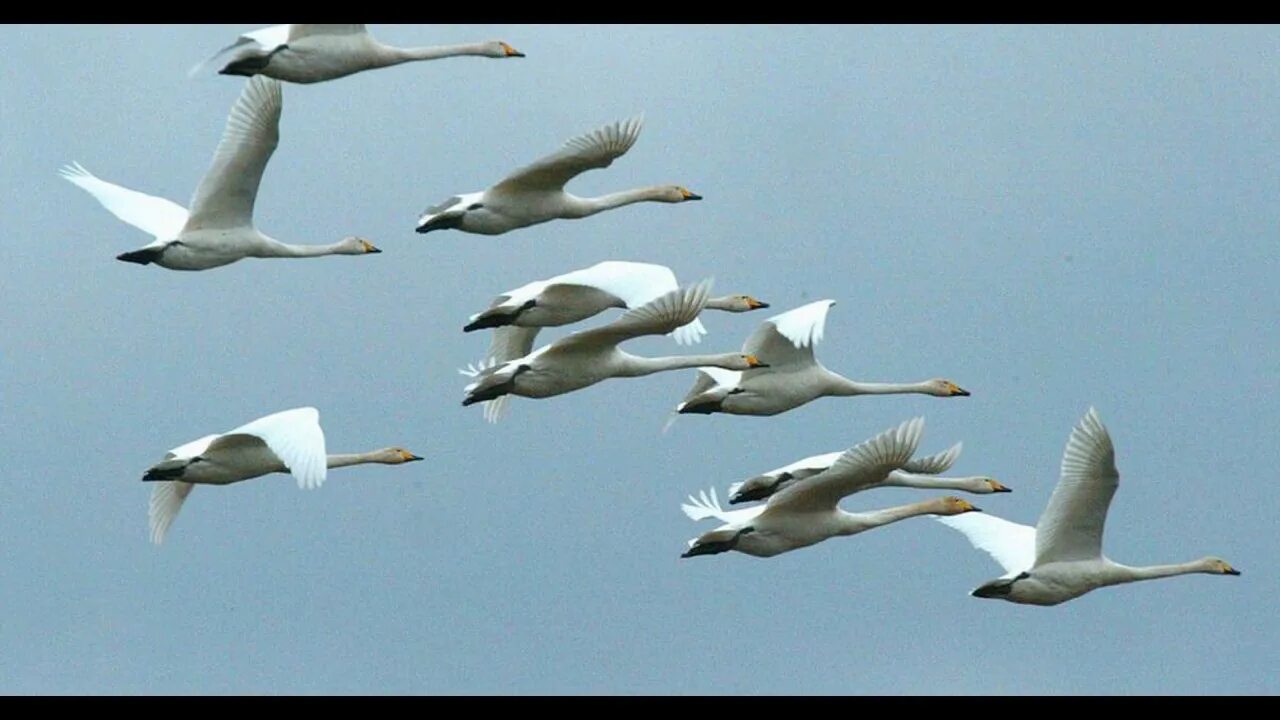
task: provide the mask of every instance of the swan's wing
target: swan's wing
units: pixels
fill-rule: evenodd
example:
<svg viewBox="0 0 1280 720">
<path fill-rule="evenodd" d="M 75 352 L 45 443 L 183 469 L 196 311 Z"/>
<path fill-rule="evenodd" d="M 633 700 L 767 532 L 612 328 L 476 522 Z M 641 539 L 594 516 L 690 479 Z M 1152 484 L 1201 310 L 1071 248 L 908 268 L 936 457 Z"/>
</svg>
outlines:
<svg viewBox="0 0 1280 720">
<path fill-rule="evenodd" d="M 638 116 L 628 120 L 616 122 L 568 140 L 560 150 L 512 173 L 491 188 L 490 193 L 519 193 L 533 191 L 556 191 L 561 189 L 570 179 L 587 170 L 607 167 L 618 157 L 624 154 L 635 142 L 643 125 L 643 116 Z"/>
<path fill-rule="evenodd" d="M 729 487 L 729 495 L 731 499 L 741 490 L 757 493 L 764 492 L 757 499 L 765 499 L 794 483 L 827 470 L 845 453 L 833 452 L 808 457 L 779 468 L 774 469 L 741 482 L 732 483 Z"/>
<path fill-rule="evenodd" d="M 728 388 L 732 388 L 737 385 L 741 377 L 741 371 L 736 371 L 710 366 L 698 368 L 695 383 L 682 401 L 681 405 L 718 386 Z"/>
<path fill-rule="evenodd" d="M 950 469 L 958 457 L 962 449 L 962 442 L 958 442 L 950 448 L 940 453 L 913 459 L 901 469 L 907 472 L 917 474 L 936 475 L 942 473 Z"/>
<path fill-rule="evenodd" d="M 159 241 L 168 241 L 178 234 L 187 220 L 188 214 L 185 208 L 169 200 L 132 190 L 100 179 L 85 169 L 76 161 L 59 169 L 61 176 L 89 193 L 105 208 L 119 219 L 152 235 Z"/>
<path fill-rule="evenodd" d="M 747 340 L 743 347 L 743 352 L 754 355 L 770 367 L 748 370 L 753 376 L 770 372 L 788 371 L 815 365 L 813 349 L 823 336 L 827 314 L 835 300 L 822 300 L 790 310 L 764 321 Z"/>
<path fill-rule="evenodd" d="M 1112 440 L 1092 406 L 1071 433 L 1063 455 L 1060 480 L 1037 524 L 1036 565 L 1059 561 L 1101 558 L 1101 544 L 1106 515 L 1119 482 Z"/>
<path fill-rule="evenodd" d="M 1031 568 L 1035 560 L 1036 528 L 1013 522 L 985 513 L 964 513 L 956 516 L 932 516 L 938 521 L 964 534 L 975 548 L 987 553 L 1001 565 L 1010 577 Z"/>
<path fill-rule="evenodd" d="M 310 406 L 275 413 L 253 421 L 226 433 L 210 445 L 209 452 L 223 447 L 223 443 L 229 444 L 239 442 L 233 438 L 237 435 L 251 435 L 261 439 L 289 470 L 301 488 L 317 488 L 326 480 L 327 464 L 324 434 L 319 424 L 318 411 Z"/>
<path fill-rule="evenodd" d="M 337 35 L 368 34 L 365 24 L 350 24 L 346 25 L 330 24 L 292 24 L 288 26 L 287 42 L 295 41 L 313 35 Z"/>
<path fill-rule="evenodd" d="M 901 468 L 911 458 L 919 444 L 924 424 L 923 418 L 914 418 L 882 433 L 844 452 L 827 470 L 796 482 L 774 493 L 767 504 L 770 509 L 788 512 L 810 512 L 834 508 L 842 498 L 881 481 L 893 470 Z"/>
<path fill-rule="evenodd" d="M 733 524 L 750 519 L 763 511 L 764 506 L 757 506 L 735 510 L 724 510 L 720 504 L 714 487 L 711 487 L 709 496 L 707 491 L 699 491 L 699 496 L 689 495 L 688 502 L 681 505 L 682 511 L 691 519 L 695 521 L 711 517 L 726 523 Z"/>
<path fill-rule="evenodd" d="M 549 348 L 549 352 L 560 352 L 588 345 L 601 346 L 618 344 L 626 340 L 646 335 L 665 334 L 694 320 L 705 306 L 711 285 L 710 278 L 693 285 L 667 293 L 649 303 L 628 311 L 609 324 L 589 330 L 577 332 L 553 343 Z"/>
<path fill-rule="evenodd" d="M 537 327 L 504 326 L 495 329 L 492 335 L 490 347 L 486 356 L 486 361 L 501 364 L 527 355 L 532 351 L 535 339 L 541 328 Z"/>
<path fill-rule="evenodd" d="M 188 73 L 188 77 L 192 77 L 200 73 L 208 65 L 227 52 L 246 45 L 256 45 L 266 52 L 286 43 L 289 38 L 289 25 L 281 24 L 241 34 L 234 42 L 218 51 L 207 59 L 192 68 Z"/>
<path fill-rule="evenodd" d="M 501 350 L 498 346 L 498 337 L 500 332 L 510 328 L 502 327 L 496 332 L 490 350 L 490 355 L 478 365 L 472 364 L 458 370 L 460 374 L 473 378 L 481 378 L 489 376 L 503 368 L 509 360 L 522 358 L 529 353 L 515 355 L 507 360 L 500 360 L 492 355 L 496 352 L 515 352 Z M 511 396 L 507 394 L 481 403 L 483 407 L 483 416 L 486 421 L 495 425 L 506 413 L 508 401 Z M 514 330 L 531 330 L 536 335 L 538 328 L 512 328 Z M 471 383 L 466 387 L 469 391 L 477 383 Z"/>
<path fill-rule="evenodd" d="M 550 279 L 547 290 L 562 284 L 592 287 L 621 299 L 627 308 L 637 308 L 679 288 L 675 273 L 669 267 L 656 264 L 625 261 L 604 261 L 593 266 Z M 688 345 L 700 342 L 707 330 L 698 318 L 674 330 L 670 334 L 678 344 Z"/>
<path fill-rule="evenodd" d="M 282 105 L 281 83 L 276 80 L 259 75 L 249 79 L 228 117 L 223 136 L 216 150 L 210 167 L 196 190 L 191 203 L 191 214 L 186 224 L 188 230 L 207 228 L 233 228 L 251 225 L 254 204 L 263 172 L 280 139 L 278 129 Z"/>
<path fill-rule="evenodd" d="M 167 460 L 176 458 L 189 459 L 197 456 L 204 452 L 210 445 L 215 440 L 221 436 L 218 434 L 209 434 L 198 439 L 181 445 L 170 450 L 163 459 Z"/>
<path fill-rule="evenodd" d="M 150 538 L 154 544 L 162 544 L 168 529 L 172 524 L 181 508 L 183 503 L 194 487 L 192 483 L 176 481 L 156 482 L 151 493 L 148 516 L 149 516 Z"/>
</svg>

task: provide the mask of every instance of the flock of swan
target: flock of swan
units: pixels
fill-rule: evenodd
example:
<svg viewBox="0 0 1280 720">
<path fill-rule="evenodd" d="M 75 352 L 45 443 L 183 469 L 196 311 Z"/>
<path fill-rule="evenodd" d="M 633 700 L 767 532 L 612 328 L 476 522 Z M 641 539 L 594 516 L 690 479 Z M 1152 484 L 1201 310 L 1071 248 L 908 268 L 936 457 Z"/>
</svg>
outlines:
<svg viewBox="0 0 1280 720">
<path fill-rule="evenodd" d="M 468 319 L 464 332 L 494 331 L 484 359 L 459 371 L 470 377 L 462 405 L 482 404 L 485 420 L 498 422 L 511 396 L 539 399 L 573 392 L 606 380 L 681 369 L 698 371 L 692 388 L 671 414 L 777 415 L 822 397 L 912 393 L 943 397 L 966 397 L 970 393 L 946 378 L 903 383 L 855 382 L 825 368 L 814 356 L 834 300 L 820 300 L 764 320 L 736 352 L 643 358 L 620 349 L 623 342 L 649 335 L 668 335 L 682 346 L 700 342 L 706 331 L 698 317 L 706 308 L 737 314 L 770 307 L 746 293 L 712 297 L 710 279 L 681 285 L 668 267 L 640 262 L 607 261 L 505 291 Z M 954 494 L 870 512 L 850 513 L 838 507 L 844 497 L 885 485 L 994 495 L 1011 489 L 989 477 L 942 477 L 961 453 L 960 443 L 935 455 L 915 457 L 924 428 L 922 417 L 907 421 L 848 449 L 805 458 L 729 486 L 728 504 L 761 503 L 732 511 L 723 508 L 713 487 L 681 507 L 693 521 L 713 518 L 722 524 L 690 541 L 682 558 L 735 551 L 764 558 L 922 515 L 933 516 L 994 558 L 1007 573 L 974 589 L 973 596 L 1034 605 L 1056 605 L 1103 586 L 1190 573 L 1240 575 L 1229 563 L 1215 556 L 1175 565 L 1132 567 L 1113 562 L 1101 553 L 1104 522 L 1119 480 L 1112 439 L 1092 407 L 1068 437 L 1057 487 L 1035 528 L 996 518 Z M 380 253 L 367 239 L 351 236 L 328 245 L 292 245 L 267 236 L 253 227 L 254 204 L 265 167 L 278 144 L 283 98 L 280 81 L 312 84 L 398 63 L 467 55 L 506 59 L 524 55 L 503 41 L 404 49 L 380 44 L 362 25 L 291 25 L 250 31 L 192 70 L 192 75 L 225 57 L 220 74 L 250 77 L 230 113 L 209 168 L 186 207 L 102 180 L 75 162 L 59 172 L 121 220 L 153 236 L 152 243 L 117 256 L 122 261 L 184 271 L 208 270 L 248 258 L 299 258 Z M 225 485 L 273 473 L 290 473 L 302 488 L 320 487 L 329 469 L 367 463 L 398 465 L 423 459 L 400 446 L 356 454 L 329 454 L 317 409 L 306 407 L 278 412 L 173 448 L 141 478 L 154 484 L 149 507 L 150 540 L 161 544 L 194 485 Z M 557 219 L 578 219 L 636 202 L 684 203 L 702 198 L 681 185 L 655 185 L 585 199 L 566 192 L 563 186 L 584 171 L 607 167 L 635 144 L 644 123 L 639 116 L 572 138 L 560 150 L 510 174 L 484 191 L 451 196 L 422 213 L 414 230 L 420 233 L 450 229 L 490 236 Z M 610 323 L 572 333 L 534 350 L 539 329 L 581 322 L 613 307 L 626 311 Z"/>
</svg>

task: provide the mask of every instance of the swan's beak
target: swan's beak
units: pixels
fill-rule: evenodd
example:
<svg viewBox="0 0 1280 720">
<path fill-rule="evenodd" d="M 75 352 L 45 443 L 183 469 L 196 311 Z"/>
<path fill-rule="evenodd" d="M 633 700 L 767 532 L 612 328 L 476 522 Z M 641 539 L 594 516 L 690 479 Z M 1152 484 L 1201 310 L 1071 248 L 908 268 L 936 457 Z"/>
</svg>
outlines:
<svg viewBox="0 0 1280 720">
<path fill-rule="evenodd" d="M 424 458 L 405 451 L 402 454 L 403 462 L 409 462 L 420 461 L 424 460 Z"/>
<path fill-rule="evenodd" d="M 372 254 L 381 253 L 382 251 L 375 246 L 369 242 L 365 240 L 360 240 L 363 249 L 366 254 Z"/>
<path fill-rule="evenodd" d="M 972 394 L 970 392 L 958 386 L 953 383 L 949 384 L 949 388 L 951 396 L 969 396 Z"/>
<path fill-rule="evenodd" d="M 696 194 L 684 188 L 681 188 L 680 191 L 683 197 L 683 199 L 687 201 L 692 200 L 694 201 L 703 199 L 702 196 Z"/>
<path fill-rule="evenodd" d="M 1242 574 L 1239 570 L 1233 567 L 1229 567 L 1223 572 L 1229 575 L 1238 576 Z"/>
<path fill-rule="evenodd" d="M 758 309 L 764 309 L 770 307 L 769 303 L 764 302 L 757 300 L 753 298 L 748 298 L 747 302 L 749 309 L 753 310 Z"/>
<path fill-rule="evenodd" d="M 513 47 L 504 42 L 501 45 L 506 57 L 525 57 L 525 54 L 517 50 Z"/>
<path fill-rule="evenodd" d="M 1013 491 L 1006 486 L 994 480 L 989 480 L 993 492 L 1000 493 L 1008 493 Z"/>
<path fill-rule="evenodd" d="M 747 362 L 750 368 L 765 368 L 770 367 L 769 364 L 761 362 L 756 356 L 752 355 L 747 355 Z"/>
</svg>

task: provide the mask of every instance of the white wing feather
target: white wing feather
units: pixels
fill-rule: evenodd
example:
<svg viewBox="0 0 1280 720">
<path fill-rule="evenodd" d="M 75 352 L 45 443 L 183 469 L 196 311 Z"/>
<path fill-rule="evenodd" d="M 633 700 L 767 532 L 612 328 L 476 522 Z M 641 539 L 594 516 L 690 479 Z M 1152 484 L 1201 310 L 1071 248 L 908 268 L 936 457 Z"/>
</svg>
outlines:
<svg viewBox="0 0 1280 720">
<path fill-rule="evenodd" d="M 488 192 L 503 192 L 560 191 L 570 179 L 587 170 L 607 167 L 617 158 L 629 150 L 635 142 L 643 125 L 643 116 L 638 116 L 625 121 L 616 122 L 566 141 L 562 149 L 514 172 L 492 187 Z"/>
<path fill-rule="evenodd" d="M 883 481 L 891 471 L 902 468 L 916 451 L 923 431 L 924 418 L 916 417 L 884 432 L 844 452 L 827 470 L 784 487 L 769 498 L 768 507 L 781 510 L 805 512 L 834 508 L 842 498 Z"/>
<path fill-rule="evenodd" d="M 760 514 L 764 509 L 764 505 L 735 510 L 724 510 L 720 504 L 714 487 L 711 487 L 709 496 L 706 491 L 699 491 L 699 496 L 688 495 L 689 502 L 681 504 L 682 511 L 691 519 L 696 521 L 708 518 L 715 518 L 725 523 L 735 523 L 748 520 Z"/>
<path fill-rule="evenodd" d="M 161 544 L 186 498 L 194 487 L 194 484 L 180 481 L 170 481 L 166 482 L 156 482 L 151 494 L 149 508 L 149 516 L 150 538 L 154 544 Z"/>
<path fill-rule="evenodd" d="M 319 424 L 318 411 L 311 406 L 279 412 L 256 420 L 224 434 L 247 434 L 259 437 L 290 471 L 297 481 L 300 488 L 314 489 L 322 485 L 326 478 L 327 462 L 324 434 Z"/>
<path fill-rule="evenodd" d="M 188 77 L 192 77 L 200 73 L 207 66 L 215 60 L 229 51 L 248 45 L 256 45 L 259 51 L 269 51 L 286 43 L 289 38 L 290 24 L 281 24 L 260 29 L 242 34 L 232 43 L 218 51 L 204 61 L 191 68 L 188 72 Z"/>
<path fill-rule="evenodd" d="M 976 549 L 986 552 L 1007 571 L 1005 577 L 1012 577 L 1031 568 L 1035 560 L 1036 528 L 1013 522 L 985 513 L 964 513 L 956 516 L 932 516 L 938 521 L 962 533 Z"/>
<path fill-rule="evenodd" d="M 1118 486 L 1119 478 L 1112 441 L 1092 406 L 1071 433 L 1062 459 L 1060 480 L 1037 524 L 1036 565 L 1058 561 L 1095 559 L 1101 557 L 1101 545 L 1105 521 L 1109 506 Z"/>
<path fill-rule="evenodd" d="M 89 172 L 76 161 L 59 169 L 61 176 L 89 193 L 106 209 L 119 219 L 152 235 L 157 243 L 173 239 L 181 230 L 188 218 L 187 210 L 175 202 L 129 189 L 100 179 Z"/>
<path fill-rule="evenodd" d="M 938 475 L 950 469 L 957 459 L 963 447 L 964 443 L 960 442 L 940 453 L 913 459 L 901 469 L 910 473 L 932 475 Z"/>
<path fill-rule="evenodd" d="M 755 376 L 781 371 L 788 368 L 815 364 L 813 352 L 816 345 L 823 338 L 828 310 L 835 304 L 835 300 L 821 300 L 791 310 L 764 321 L 747 340 L 743 348 L 744 352 L 755 355 L 771 367 L 748 370 Z"/>
</svg>

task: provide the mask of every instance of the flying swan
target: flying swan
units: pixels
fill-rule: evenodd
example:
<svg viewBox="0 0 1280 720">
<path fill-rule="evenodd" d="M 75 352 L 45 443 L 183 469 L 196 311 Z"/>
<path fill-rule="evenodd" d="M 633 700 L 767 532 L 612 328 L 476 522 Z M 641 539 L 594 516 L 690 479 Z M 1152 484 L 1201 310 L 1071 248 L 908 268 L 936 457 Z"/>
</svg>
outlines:
<svg viewBox="0 0 1280 720">
<path fill-rule="evenodd" d="M 637 139 L 643 123 L 642 116 L 614 123 L 567 141 L 561 150 L 518 170 L 487 190 L 453 196 L 426 210 L 420 218 L 415 231 L 422 233 L 444 229 L 456 229 L 471 233 L 494 235 L 559 218 L 576 219 L 633 203 L 645 201 L 676 203 L 702 199 L 684 187 L 673 185 L 651 186 L 589 198 L 578 197 L 564 191 L 567 182 L 587 170 L 608 167 L 612 161 L 627 152 Z"/>
<path fill-rule="evenodd" d="M 1006 574 L 971 591 L 974 597 L 1000 599 L 1015 603 L 1050 606 L 1071 600 L 1100 587 L 1191 573 L 1237 575 L 1241 574 L 1224 560 L 1210 556 L 1183 564 L 1133 567 L 1117 564 L 1101 554 L 1101 543 L 1106 515 L 1119 482 L 1112 440 L 1092 407 L 1071 433 L 1062 458 L 1060 480 L 1035 528 L 990 516 L 937 519 L 964 534 L 975 547 L 988 553 L 1006 570 Z"/>
<path fill-rule="evenodd" d="M 723 553 L 732 550 L 759 557 L 769 557 L 817 543 L 832 537 L 852 535 L 912 517 L 929 514 L 954 515 L 980 510 L 961 498 L 950 496 L 870 512 L 850 513 L 840 509 L 837 504 L 845 496 L 882 483 L 891 472 L 907 466 L 918 445 L 923 427 L 923 418 L 915 418 L 860 444 L 843 455 L 830 469 L 794 483 L 771 496 L 766 504 L 730 511 L 721 509 L 713 487 L 709 498 L 704 491 L 699 498 L 689 497 L 690 502 L 681 506 L 685 514 L 695 521 L 712 516 L 725 524 L 690 541 L 683 557 Z"/>
<path fill-rule="evenodd" d="M 664 265 L 624 261 L 604 261 L 590 267 L 529 283 L 498 295 L 486 311 L 472 315 L 464 332 L 496 327 L 485 364 L 502 363 L 528 354 L 540 329 L 573 323 L 593 316 L 609 308 L 637 308 L 679 288 L 674 272 Z M 770 307 L 765 303 L 747 295 L 729 295 L 708 299 L 704 308 L 739 313 Z M 670 333 L 678 344 L 685 345 L 699 342 L 707 330 L 698 318 Z"/>
<path fill-rule="evenodd" d="M 145 265 L 153 263 L 166 269 L 196 271 L 223 266 L 247 257 L 268 258 L 300 258 L 333 255 L 361 255 L 382 252 L 361 237 L 349 237 L 330 245 L 293 245 L 276 241 L 253 227 L 253 209 L 263 171 L 278 143 L 282 98 L 279 81 L 256 76 L 249 80 L 231 111 L 211 165 L 192 197 L 190 213 L 172 201 L 134 191 L 97 178 L 77 163 L 59 169 L 62 176 L 89 193 L 119 219 L 154 236 L 155 240 L 141 249 L 116 256 L 119 260 Z"/>
<path fill-rule="evenodd" d="M 283 24 L 244 33 L 234 42 L 191 70 L 188 76 L 194 76 L 215 60 L 231 50 L 235 53 L 220 70 L 219 74 L 246 76 L 263 75 L 280 80 L 297 83 L 312 83 L 335 79 L 366 70 L 392 66 L 407 62 L 467 55 L 497 58 L 524 57 L 523 53 L 500 41 L 417 48 L 400 48 L 382 44 L 371 35 L 363 24 L 341 25 Z"/>
<path fill-rule="evenodd" d="M 944 477 L 938 476 L 953 465 L 962 450 L 962 443 L 958 443 L 943 452 L 911 460 L 900 469 L 892 471 L 883 482 L 867 487 L 907 487 L 911 488 L 953 490 L 981 494 L 1012 492 L 1009 488 L 990 477 L 980 476 Z M 811 456 L 729 486 L 729 504 L 735 504 L 766 499 L 782 489 L 798 481 L 825 471 L 851 451 L 846 450 Z"/>
<path fill-rule="evenodd" d="M 141 480 L 156 483 L 152 491 L 149 510 L 150 534 L 153 543 L 161 543 L 188 495 L 196 484 L 226 485 L 276 472 L 293 474 L 300 488 L 315 489 L 325 481 L 327 469 L 368 463 L 400 464 L 424 459 L 402 448 L 393 447 L 356 454 L 326 454 L 325 441 L 316 408 L 304 407 L 271 414 L 222 434 L 211 434 L 170 450 L 162 461 L 147 469 Z"/>
<path fill-rule="evenodd" d="M 628 354 L 617 347 L 625 341 L 644 336 L 666 334 L 693 321 L 706 304 L 711 283 L 706 280 L 694 285 L 673 291 L 628 312 L 604 326 L 571 334 L 524 356 L 482 369 L 473 368 L 461 372 L 476 378 L 465 390 L 464 406 L 480 402 L 492 402 L 510 394 L 533 398 L 545 398 L 581 389 L 613 377 L 637 377 L 662 371 L 707 365 L 744 369 L 761 366 L 761 362 L 749 354 L 733 353 L 649 358 Z M 501 413 L 501 404 L 487 406 L 485 415 Z"/>
<path fill-rule="evenodd" d="M 966 396 L 971 394 L 952 382 L 941 378 L 912 383 L 867 383 L 850 380 L 828 370 L 814 359 L 814 346 L 823 338 L 826 315 L 835 300 L 820 300 L 788 311 L 764 321 L 743 345 L 743 352 L 759 357 L 768 367 L 739 372 L 701 368 L 693 387 L 676 409 L 678 414 L 700 414 L 725 413 L 743 415 L 771 416 L 795 408 L 822 396 L 845 396 L 916 393 L 943 397 Z"/>
</svg>

